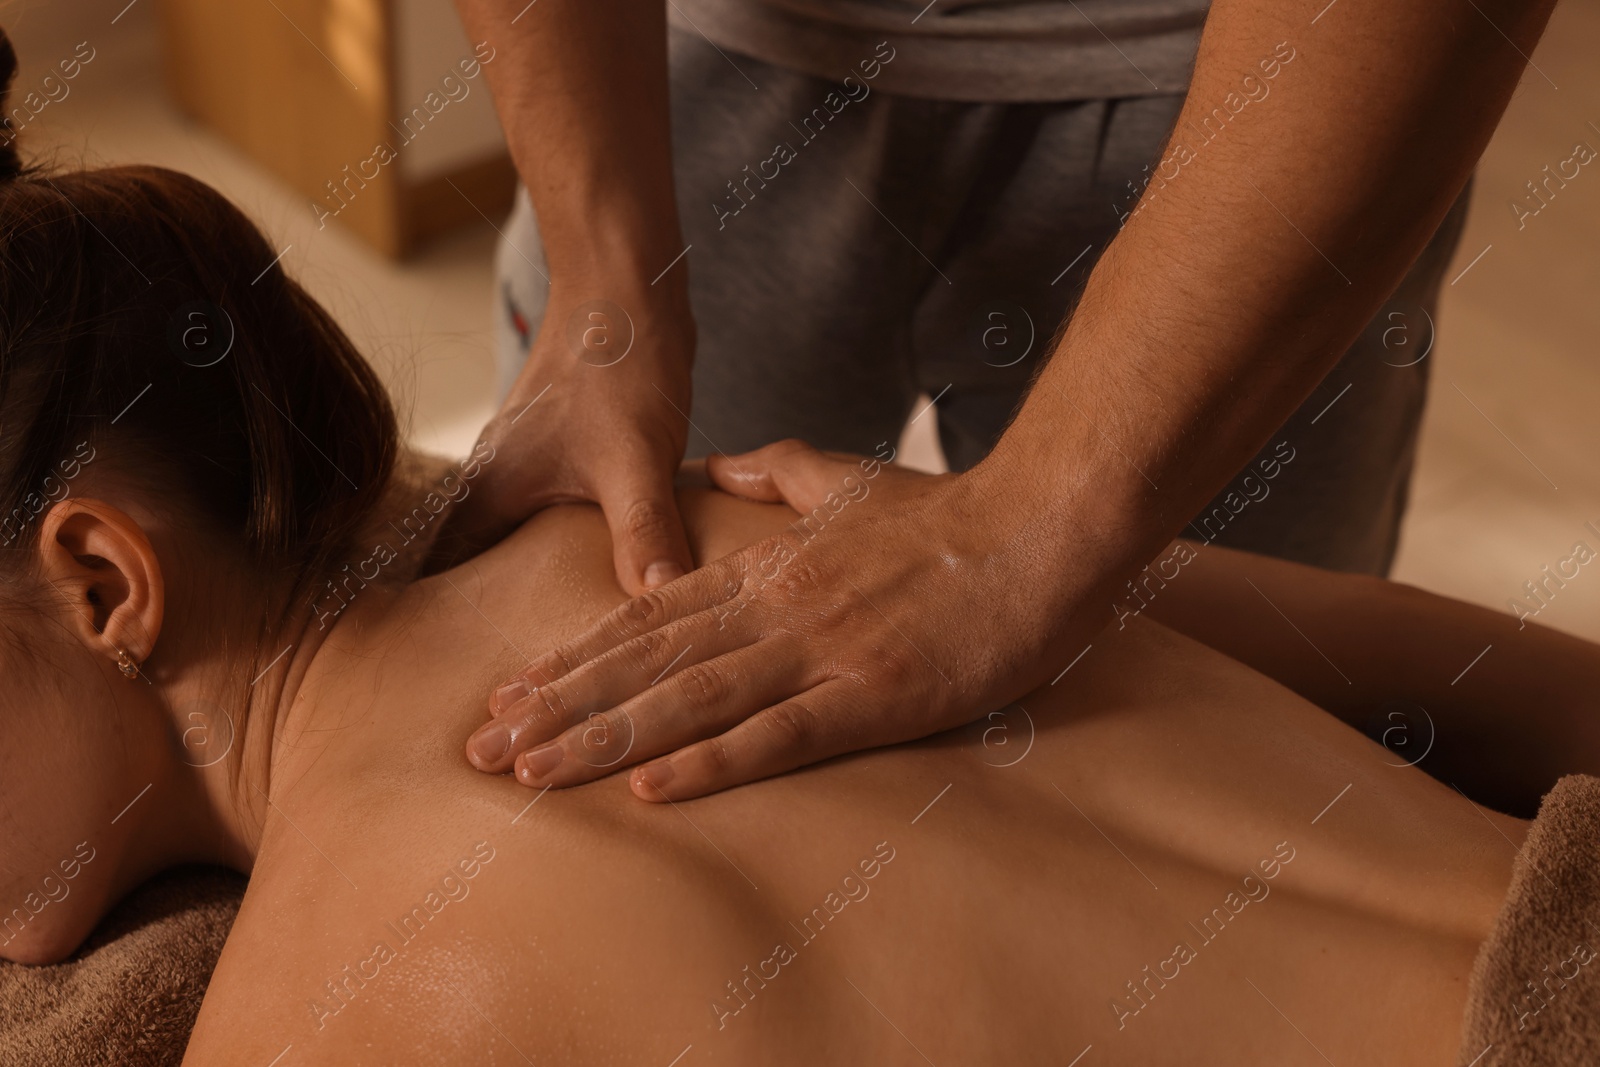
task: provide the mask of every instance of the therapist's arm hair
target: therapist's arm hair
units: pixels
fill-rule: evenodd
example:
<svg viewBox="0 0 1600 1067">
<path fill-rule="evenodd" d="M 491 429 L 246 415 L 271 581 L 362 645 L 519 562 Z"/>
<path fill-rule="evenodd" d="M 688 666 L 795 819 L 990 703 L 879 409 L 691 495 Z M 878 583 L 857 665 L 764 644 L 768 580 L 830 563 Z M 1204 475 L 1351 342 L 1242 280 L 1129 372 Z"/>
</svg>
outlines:
<svg viewBox="0 0 1600 1067">
<path fill-rule="evenodd" d="M 1389 746 L 1398 765 L 1424 756 L 1419 766 L 1482 801 L 1513 814 L 1532 816 L 1541 795 L 1564 773 L 1600 774 L 1600 645 L 1500 612 L 1374 577 L 1346 574 L 1222 548 L 1184 543 L 1193 556 L 1157 589 L 1142 613 L 1260 671 Z"/>
<path fill-rule="evenodd" d="M 613 281 L 620 277 L 650 279 L 682 249 L 671 165 L 665 5 L 657 0 L 459 0 L 457 6 L 471 39 L 489 41 L 499 58 L 484 67 L 517 170 L 530 192 L 552 276 L 577 289 L 589 280 Z M 661 280 L 662 286 L 683 286 L 685 274 L 678 272 Z"/>
<path fill-rule="evenodd" d="M 1115 599 L 1125 580 L 1163 549 L 1308 397 L 1399 283 L 1461 192 L 1505 108 L 1554 4 L 1547 0 L 1214 0 L 1204 31 L 1191 90 L 1144 196 L 1096 267 L 1050 361 L 994 453 L 981 466 L 1014 506 L 1007 526 L 1058 579 L 1050 590 L 1055 618 L 1088 620 L 1084 611 Z M 1341 403 L 1354 408 L 1365 401 L 1354 392 Z"/>
</svg>

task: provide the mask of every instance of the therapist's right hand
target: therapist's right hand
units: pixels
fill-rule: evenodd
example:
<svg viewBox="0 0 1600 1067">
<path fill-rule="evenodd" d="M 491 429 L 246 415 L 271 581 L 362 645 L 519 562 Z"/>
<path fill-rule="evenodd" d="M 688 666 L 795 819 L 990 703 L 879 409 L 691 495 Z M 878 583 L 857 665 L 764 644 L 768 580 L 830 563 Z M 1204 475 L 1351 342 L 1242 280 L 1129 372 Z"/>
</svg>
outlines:
<svg viewBox="0 0 1600 1067">
<path fill-rule="evenodd" d="M 531 514 L 553 504 L 588 500 L 601 506 L 612 535 L 616 576 L 629 595 L 637 595 L 676 579 L 693 566 L 672 483 L 685 450 L 695 332 L 684 285 L 611 278 L 554 286 L 523 371 L 504 405 L 480 435 L 495 452 L 451 518 L 448 535 L 453 544 L 484 547 L 502 538 Z"/>
</svg>

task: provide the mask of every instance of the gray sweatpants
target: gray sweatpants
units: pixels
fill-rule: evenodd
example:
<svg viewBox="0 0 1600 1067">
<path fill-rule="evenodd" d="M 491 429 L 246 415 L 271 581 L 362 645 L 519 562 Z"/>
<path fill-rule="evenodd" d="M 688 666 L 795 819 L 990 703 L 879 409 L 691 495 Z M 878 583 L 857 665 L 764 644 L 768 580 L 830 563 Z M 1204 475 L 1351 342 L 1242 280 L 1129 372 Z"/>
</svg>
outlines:
<svg viewBox="0 0 1600 1067">
<path fill-rule="evenodd" d="M 919 392 L 935 396 L 939 436 L 952 470 L 974 465 L 997 441 L 1093 265 L 1130 206 L 1131 186 L 1155 160 L 1182 104 L 1179 95 L 1025 105 L 939 102 L 862 91 L 859 72 L 852 88 L 717 50 L 700 38 L 673 30 L 670 41 L 675 176 L 698 332 L 689 455 L 744 451 L 784 437 L 801 437 L 824 449 L 867 453 L 897 439 Z M 1186 532 L 1190 536 L 1342 570 L 1385 573 L 1393 557 L 1425 398 L 1439 284 L 1466 221 L 1465 192 L 1397 291 L 1300 411 Z M 522 193 L 498 256 L 501 387 L 510 388 L 544 309 L 547 269 L 528 197 Z"/>
</svg>

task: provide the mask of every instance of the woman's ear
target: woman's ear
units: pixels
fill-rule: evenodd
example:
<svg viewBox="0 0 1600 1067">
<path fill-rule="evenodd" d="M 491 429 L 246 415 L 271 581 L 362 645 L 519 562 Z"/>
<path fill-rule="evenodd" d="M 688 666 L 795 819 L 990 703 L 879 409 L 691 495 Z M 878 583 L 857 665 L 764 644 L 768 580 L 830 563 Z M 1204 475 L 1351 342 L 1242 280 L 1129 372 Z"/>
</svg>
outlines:
<svg viewBox="0 0 1600 1067">
<path fill-rule="evenodd" d="M 55 503 L 43 518 L 38 549 L 40 575 L 60 594 L 71 615 L 67 623 L 92 652 L 115 659 L 121 650 L 141 664 L 151 654 L 163 623 L 164 585 L 157 556 L 141 526 L 124 512 L 98 499 L 68 498 Z"/>
</svg>

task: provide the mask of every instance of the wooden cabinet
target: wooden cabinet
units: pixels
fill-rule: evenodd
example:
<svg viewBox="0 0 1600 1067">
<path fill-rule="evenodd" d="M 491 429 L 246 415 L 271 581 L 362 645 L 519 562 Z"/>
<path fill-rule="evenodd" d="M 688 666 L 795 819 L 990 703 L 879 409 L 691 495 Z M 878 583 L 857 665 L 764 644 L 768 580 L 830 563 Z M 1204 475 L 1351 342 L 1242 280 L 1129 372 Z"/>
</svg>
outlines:
<svg viewBox="0 0 1600 1067">
<path fill-rule="evenodd" d="M 176 104 L 306 196 L 306 211 L 322 226 L 344 226 L 387 256 L 401 259 L 432 237 L 459 225 L 500 219 L 509 207 L 516 180 L 490 101 L 483 65 L 506 60 L 488 42 L 468 42 L 449 0 L 162 0 L 160 16 L 166 84 Z"/>
</svg>

